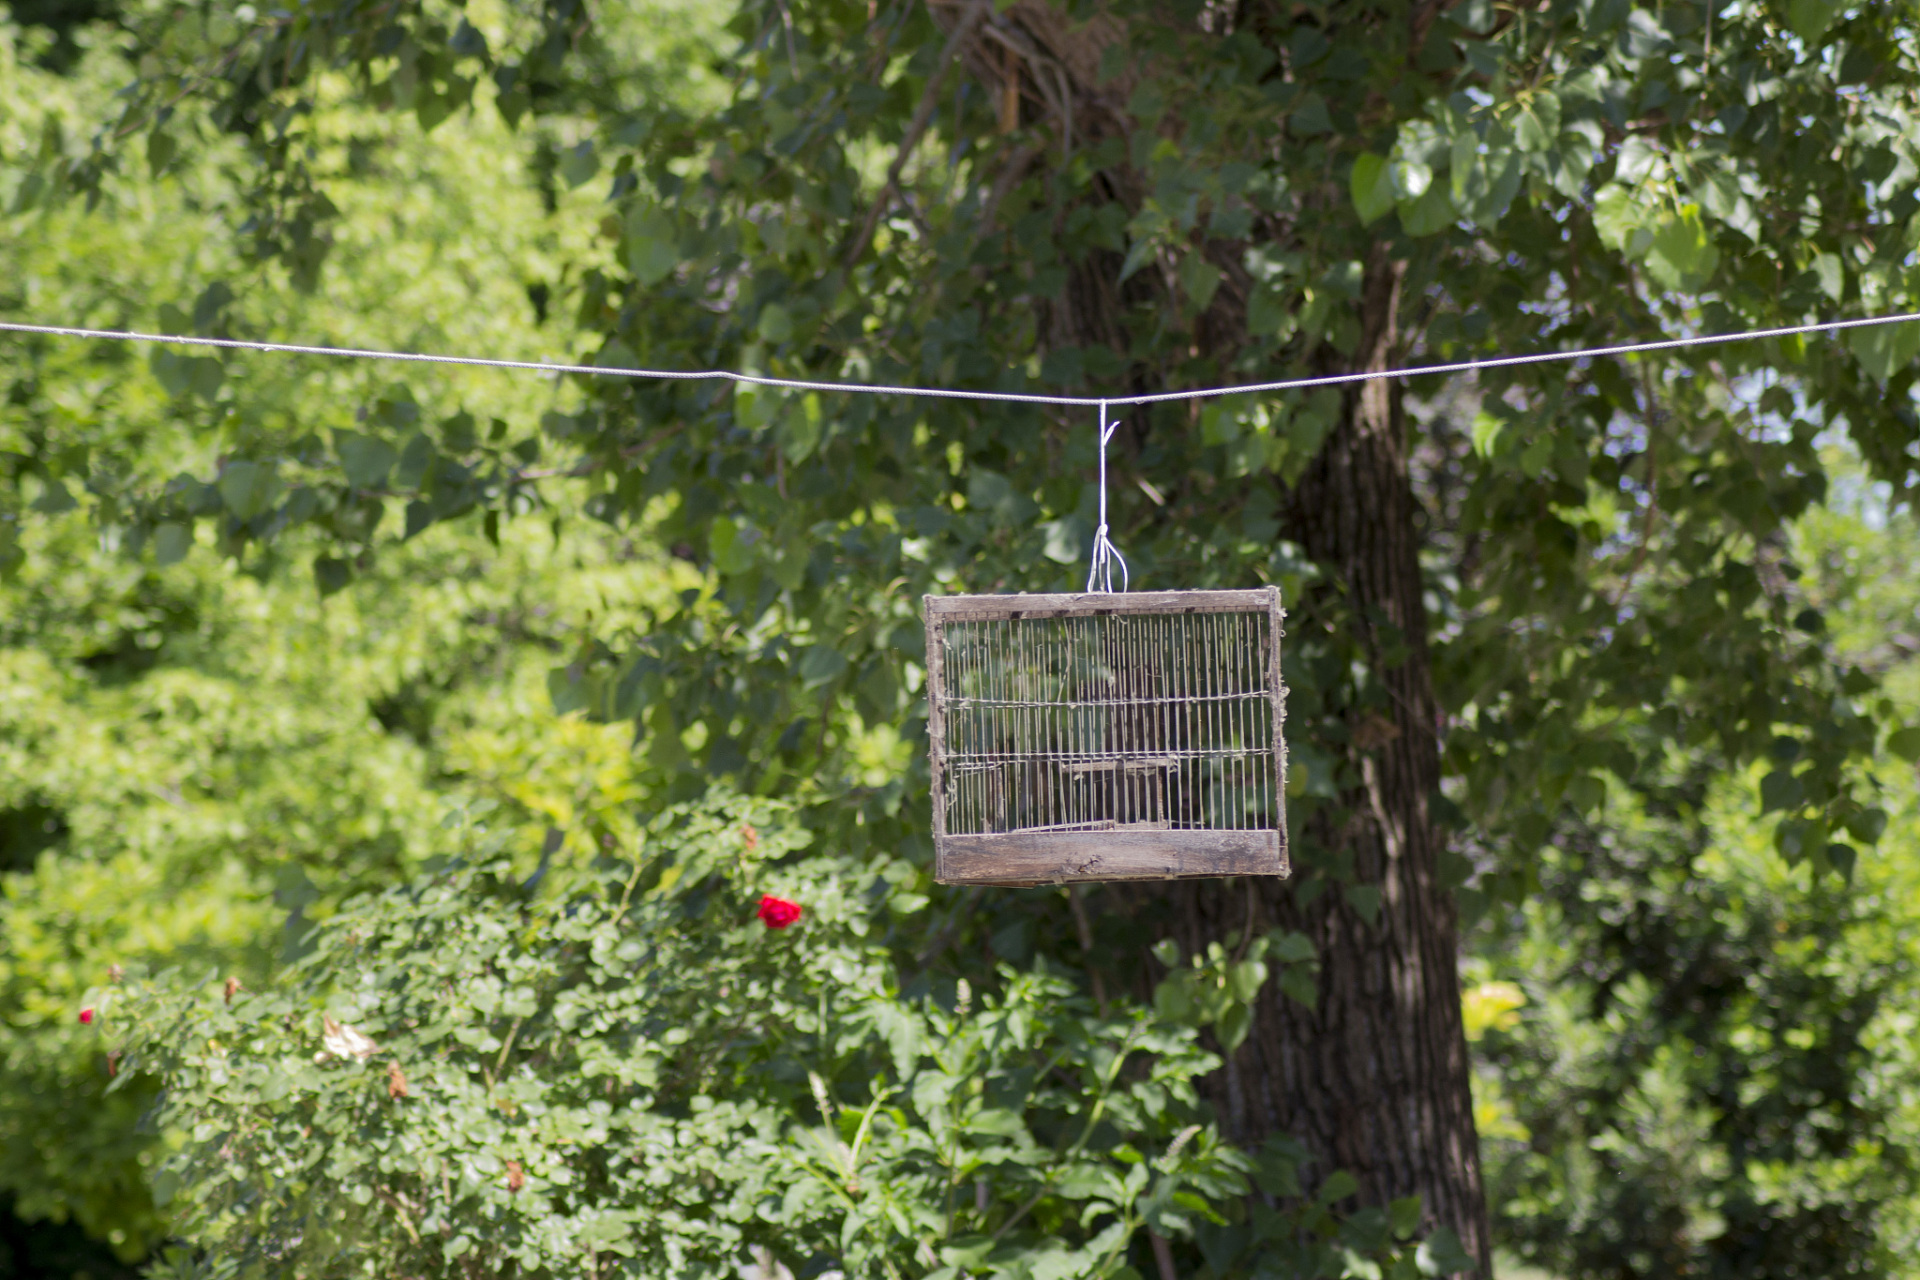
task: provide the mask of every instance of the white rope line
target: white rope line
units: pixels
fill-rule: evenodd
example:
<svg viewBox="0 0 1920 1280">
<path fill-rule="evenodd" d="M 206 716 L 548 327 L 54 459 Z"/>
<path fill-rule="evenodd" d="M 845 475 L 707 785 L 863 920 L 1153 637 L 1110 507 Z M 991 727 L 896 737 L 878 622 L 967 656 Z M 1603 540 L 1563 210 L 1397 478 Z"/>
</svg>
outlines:
<svg viewBox="0 0 1920 1280">
<path fill-rule="evenodd" d="M 1130 583 L 1128 567 L 1124 559 L 1108 538 L 1107 507 L 1107 446 L 1120 420 L 1108 421 L 1108 401 L 1099 401 L 1099 520 L 1092 545 L 1090 571 L 1086 589 L 1090 593 L 1097 591 L 1112 594 L 1111 574 L 1113 563 L 1118 563 L 1122 573 L 1122 591 L 1127 590 Z"/>
<path fill-rule="evenodd" d="M 1517 355 L 1120 397 L 1067 396 L 968 389 L 885 385 L 791 379 L 727 370 L 656 370 L 295 344 L 2 322 L 0 332 L 158 343 L 277 353 L 327 356 L 651 380 L 720 381 L 787 389 L 1082 407 L 1135 405 L 1336 386 L 1386 379 L 1480 371 L 1550 362 L 1610 357 L 1920 321 L 1918 312 L 1718 334 Z"/>
</svg>

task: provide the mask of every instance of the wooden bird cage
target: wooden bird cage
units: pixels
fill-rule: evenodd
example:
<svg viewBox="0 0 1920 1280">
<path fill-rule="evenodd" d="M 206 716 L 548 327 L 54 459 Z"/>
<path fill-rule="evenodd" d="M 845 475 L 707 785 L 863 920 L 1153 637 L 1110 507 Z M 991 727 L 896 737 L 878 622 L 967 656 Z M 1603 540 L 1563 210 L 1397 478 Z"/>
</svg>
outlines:
<svg viewBox="0 0 1920 1280">
<path fill-rule="evenodd" d="M 1283 612 L 1277 588 L 1251 590 L 925 597 L 932 789 L 937 879 L 944 883 L 1001 885 L 1288 874 L 1285 810 L 1284 688 L 1280 677 Z"/>
</svg>

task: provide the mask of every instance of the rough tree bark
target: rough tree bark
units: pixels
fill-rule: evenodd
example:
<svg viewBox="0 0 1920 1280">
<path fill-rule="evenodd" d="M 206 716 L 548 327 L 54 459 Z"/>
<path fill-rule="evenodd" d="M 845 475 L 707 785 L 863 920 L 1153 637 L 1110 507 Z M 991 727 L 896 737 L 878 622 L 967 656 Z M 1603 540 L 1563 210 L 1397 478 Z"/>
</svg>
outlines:
<svg viewBox="0 0 1920 1280">
<path fill-rule="evenodd" d="M 1231 1136 L 1249 1146 L 1278 1131 L 1303 1139 L 1318 1158 L 1313 1180 L 1344 1168 L 1359 1178 L 1362 1204 L 1420 1194 L 1428 1227 L 1449 1226 L 1487 1274 L 1491 1252 L 1459 999 L 1456 907 L 1438 872 L 1441 841 L 1427 810 L 1439 779 L 1436 711 L 1422 598 L 1416 501 L 1409 479 L 1401 385 L 1381 380 L 1347 392 L 1339 422 L 1295 488 L 1281 495 L 1287 535 L 1330 573 L 1392 702 L 1391 717 L 1371 714 L 1354 727 L 1350 764 L 1361 784 L 1337 803 L 1350 817 L 1337 828 L 1323 818 L 1302 835 L 1349 858 L 1356 880 L 1380 890 L 1380 911 L 1369 923 L 1335 890 L 1303 906 L 1291 885 L 1191 882 L 1145 890 L 1107 889 L 1113 904 L 1172 906 L 1173 932 L 1190 951 L 1245 930 L 1250 917 L 1306 932 L 1320 950 L 1319 1005 L 1310 1011 L 1271 988 L 1262 996 L 1250 1038 L 1208 1085 Z M 1063 156 L 1073 148 L 1130 128 L 1124 109 L 1133 81 L 1099 78 L 1101 51 L 1126 35 L 1112 16 L 1071 24 L 1055 5 L 1024 0 L 979 19 L 979 36 L 959 52 L 969 73 L 1002 102 L 1016 89 L 1026 121 L 1049 125 Z M 1126 345 L 1117 318 L 1148 273 L 1120 285 L 1118 257 L 1079 263 L 1061 302 L 1040 318 L 1049 343 Z M 1364 275 L 1358 367 L 1383 368 L 1399 355 L 1397 321 L 1404 267 L 1377 245 Z M 1212 308 L 1201 331 L 1209 350 L 1230 350 L 1242 335 L 1218 331 L 1244 322 L 1244 308 L 1230 303 Z M 930 0 L 934 16 L 951 32 L 971 13 L 963 0 Z M 1103 175 L 1112 199 L 1138 204 L 1125 171 Z M 1426 2 L 1407 14 L 1416 43 L 1438 7 Z M 1245 282 L 1237 261 L 1219 260 L 1230 296 Z M 1014 152 L 1018 166 L 1046 162 L 1031 145 Z"/>
<path fill-rule="evenodd" d="M 1320 950 L 1319 1006 L 1311 1011 L 1269 988 L 1247 1041 L 1209 1085 L 1230 1133 L 1249 1144 L 1276 1130 L 1300 1137 L 1324 1162 L 1321 1174 L 1343 1167 L 1360 1178 L 1362 1202 L 1376 1204 L 1418 1192 L 1430 1223 L 1450 1226 L 1487 1271 L 1490 1247 L 1460 1010 L 1455 903 L 1438 876 L 1441 842 L 1427 809 L 1439 779 L 1436 719 L 1419 566 L 1415 500 L 1408 473 L 1400 384 L 1373 381 L 1346 395 L 1341 421 L 1287 499 L 1287 532 L 1315 561 L 1333 571 L 1394 706 L 1391 718 L 1370 715 L 1354 728 L 1350 762 L 1362 785 L 1339 802 L 1353 816 L 1338 829 L 1321 820 L 1302 835 L 1351 857 L 1355 879 L 1380 890 L 1379 914 L 1370 924 L 1336 891 L 1302 907 L 1290 886 L 1258 886 L 1253 904 L 1265 921 L 1305 932 Z M 1246 928 L 1250 899 L 1235 885 L 1198 881 L 1176 890 L 1178 932 L 1189 949 Z M 1403 266 L 1377 254 L 1364 280 L 1362 353 L 1369 368 L 1386 368 L 1394 352 L 1397 297 Z"/>
</svg>

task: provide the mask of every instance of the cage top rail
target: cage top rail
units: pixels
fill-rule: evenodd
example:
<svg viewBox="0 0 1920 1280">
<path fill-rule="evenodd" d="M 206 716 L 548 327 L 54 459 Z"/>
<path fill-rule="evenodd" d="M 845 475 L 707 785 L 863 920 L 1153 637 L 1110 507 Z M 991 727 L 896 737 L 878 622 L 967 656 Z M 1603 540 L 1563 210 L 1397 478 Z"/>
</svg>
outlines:
<svg viewBox="0 0 1920 1280">
<path fill-rule="evenodd" d="M 1039 593 L 1008 595 L 927 595 L 924 601 L 929 620 L 961 622 L 1093 615 L 1097 614 L 1177 616 L 1191 614 L 1266 612 L 1271 606 L 1278 588 L 1269 587 L 1250 589 L 1130 592 L 1126 593 Z"/>
<path fill-rule="evenodd" d="M 1163 693 L 1144 696 L 1124 696 L 1085 698 L 1064 697 L 1048 699 L 1029 699 L 949 692 L 947 699 L 952 705 L 1013 710 L 1080 709 L 1117 709 L 1129 707 L 1158 707 L 1173 702 L 1199 704 L 1252 699 L 1268 696 L 1270 689 L 1262 683 L 1222 692 L 1182 692 L 1178 694 Z"/>
</svg>

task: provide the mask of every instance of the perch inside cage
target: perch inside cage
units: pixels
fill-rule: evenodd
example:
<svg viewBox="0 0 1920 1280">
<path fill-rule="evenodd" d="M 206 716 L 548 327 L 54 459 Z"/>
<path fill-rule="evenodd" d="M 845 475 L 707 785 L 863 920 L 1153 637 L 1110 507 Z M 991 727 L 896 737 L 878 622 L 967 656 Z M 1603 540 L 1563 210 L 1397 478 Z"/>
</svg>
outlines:
<svg viewBox="0 0 1920 1280">
<path fill-rule="evenodd" d="M 1283 614 L 1276 588 L 1256 590 L 926 597 L 933 815 L 938 879 L 946 883 L 1021 885 L 1059 882 L 1286 874 L 1284 691 L 1279 673 Z"/>
</svg>

